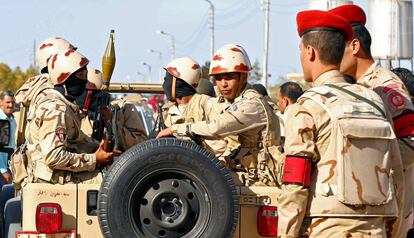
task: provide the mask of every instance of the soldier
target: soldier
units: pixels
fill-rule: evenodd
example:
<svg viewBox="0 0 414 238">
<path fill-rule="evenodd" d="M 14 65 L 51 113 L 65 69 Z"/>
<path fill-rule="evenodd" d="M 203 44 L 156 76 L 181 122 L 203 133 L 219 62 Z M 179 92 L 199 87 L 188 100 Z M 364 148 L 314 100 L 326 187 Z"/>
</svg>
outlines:
<svg viewBox="0 0 414 238">
<path fill-rule="evenodd" d="M 305 80 L 313 83 L 313 88 L 304 93 L 288 111 L 285 130 L 286 138 L 285 146 L 286 154 L 283 167 L 281 192 L 278 197 L 278 236 L 283 237 L 297 237 L 304 235 L 311 237 L 386 237 L 385 228 L 387 220 L 393 220 L 399 215 L 393 188 L 395 175 L 402 177 L 402 170 L 393 170 L 391 165 L 402 166 L 396 139 L 391 125 L 386 119 L 386 111 L 380 97 L 372 91 L 361 86 L 346 83 L 345 76 L 339 72 L 339 67 L 344 51 L 346 40 L 352 39 L 353 30 L 346 20 L 330 12 L 312 10 L 297 13 L 298 34 L 301 38 L 300 49 L 300 57 Z"/>
<path fill-rule="evenodd" d="M 116 100 L 111 102 L 115 110 L 117 110 L 116 117 L 116 126 L 117 130 L 116 135 L 119 143 L 117 149 L 124 151 L 135 145 L 144 141 L 147 139 L 145 128 L 134 104 L 126 102 L 125 100 Z M 108 97 L 107 93 L 101 91 L 102 81 L 102 73 L 96 69 L 88 69 L 86 89 L 85 92 L 91 100 L 86 99 L 84 105 L 83 111 L 86 115 L 82 120 L 81 127 L 83 132 L 88 136 L 92 136 L 93 132 L 93 122 L 94 114 L 97 109 L 98 97 Z M 111 113 L 108 106 L 103 106 L 102 109 L 103 120 L 107 126 L 111 119 Z"/>
<path fill-rule="evenodd" d="M 175 136 L 184 136 L 190 134 L 195 134 L 203 138 L 219 140 L 231 135 L 237 135 L 237 142 L 241 145 L 233 151 L 233 155 L 229 156 L 227 161 L 229 168 L 242 172 L 242 183 L 249 185 L 253 184 L 270 185 L 275 185 L 275 180 L 273 172 L 274 162 L 269 156 L 268 150 L 279 143 L 279 131 L 273 131 L 272 128 L 278 127 L 279 123 L 277 118 L 272 109 L 262 98 L 247 82 L 248 73 L 251 69 L 250 61 L 247 54 L 243 48 L 238 45 L 230 44 L 224 46 L 217 51 L 213 57 L 209 73 L 214 77 L 222 96 L 217 99 L 227 102 L 222 105 L 227 106 L 223 111 L 223 106 L 213 106 L 213 110 L 222 111 L 218 113 L 213 112 L 214 116 L 210 116 L 207 121 L 203 121 L 191 123 L 176 124 L 160 132 L 159 137 L 174 135 Z"/>
<path fill-rule="evenodd" d="M 201 78 L 201 72 L 199 64 L 189 57 L 176 58 L 165 67 L 166 73 L 165 79 L 163 85 L 164 91 L 168 101 L 170 101 L 163 106 L 164 121 L 167 127 L 177 124 L 180 124 L 190 122 L 196 122 L 206 120 L 207 108 L 207 103 L 210 98 L 209 96 L 202 94 L 198 94 L 196 90 Z"/>
<path fill-rule="evenodd" d="M 414 160 L 414 108 L 407 89 L 401 80 L 395 74 L 388 70 L 379 66 L 378 62 L 375 62 L 371 54 L 371 37 L 367 29 L 365 28 L 366 18 L 364 11 L 359 7 L 355 5 L 345 5 L 332 9 L 331 11 L 347 20 L 352 25 L 354 32 L 354 37 L 346 45 L 344 57 L 341 63 L 341 72 L 357 79 L 357 83 L 375 91 L 382 99 L 393 120 L 394 126 L 394 130 L 398 139 L 399 146 L 403 163 L 404 175 L 406 183 L 406 189 L 405 204 L 402 227 L 399 236 L 404 237 L 408 230 L 412 227 L 413 221 L 413 216 L 412 211 L 414 195 L 414 168 L 413 164 Z"/>
<path fill-rule="evenodd" d="M 37 49 L 36 53 L 36 57 L 37 65 L 39 66 L 41 74 L 33 77 L 29 79 L 20 87 L 16 93 L 15 98 L 17 104 L 21 104 L 20 111 L 17 116 L 18 119 L 17 124 L 18 129 L 17 138 L 17 145 L 24 144 L 24 133 L 26 121 L 27 111 L 31 101 L 35 101 L 40 100 L 45 94 L 40 93 L 46 89 L 54 88 L 49 78 L 47 63 L 51 55 L 56 53 L 60 49 L 71 49 L 75 50 L 78 49 L 64 39 L 59 37 L 53 37 L 47 39 L 41 43 Z"/>
<path fill-rule="evenodd" d="M 46 89 L 41 93 L 45 95 L 41 100 L 33 101 L 29 109 L 26 134 L 28 163 L 28 177 L 25 182 L 34 182 L 60 184 L 71 182 L 100 183 L 102 178 L 96 169 L 96 164 L 106 164 L 110 162 L 115 154 L 120 152 L 105 152 L 103 148 L 103 140 L 99 146 L 93 143 L 80 129 L 80 119 L 79 108 L 74 102 L 85 101 L 80 99 L 84 92 L 87 80 L 87 71 L 86 67 L 89 61 L 84 56 L 72 49 L 67 49 L 59 51 L 51 57 L 48 63 L 48 70 L 54 89 Z"/>
</svg>

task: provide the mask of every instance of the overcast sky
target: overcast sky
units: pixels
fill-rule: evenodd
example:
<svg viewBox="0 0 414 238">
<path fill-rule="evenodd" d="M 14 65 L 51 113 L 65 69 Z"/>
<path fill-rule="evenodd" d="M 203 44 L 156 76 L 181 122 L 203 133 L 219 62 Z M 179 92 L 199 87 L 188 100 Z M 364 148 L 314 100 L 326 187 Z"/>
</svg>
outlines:
<svg viewBox="0 0 414 238">
<path fill-rule="evenodd" d="M 0 20 L 2 27 L 0 38 L 0 61 L 8 64 L 13 67 L 20 66 L 25 70 L 33 61 L 33 45 L 35 40 L 37 45 L 48 37 L 61 36 L 77 46 L 79 51 L 90 59 L 90 67 L 101 68 L 101 58 L 106 46 L 110 29 L 115 29 L 116 49 L 117 61 L 112 81 L 125 82 L 135 82 L 144 80 L 142 76 L 137 75 L 138 71 L 147 75 L 148 69 L 140 63 L 144 61 L 152 66 L 152 77 L 155 82 L 159 77 L 159 62 L 157 54 L 147 53 L 147 49 L 160 50 L 163 54 L 163 65 L 167 64 L 171 59 L 170 42 L 167 36 L 156 34 L 157 29 L 173 34 L 176 39 L 176 57 L 190 56 L 202 64 L 210 58 L 210 36 L 208 16 L 210 6 L 203 0 L 38 0 L 0 0 Z M 253 64 L 257 58 L 262 63 L 263 55 L 263 13 L 260 0 L 211 0 L 216 6 L 216 49 L 224 44 L 235 43 L 242 45 L 247 51 Z M 308 9 L 308 0 L 271 0 L 269 62 L 270 84 L 274 84 L 278 76 L 291 72 L 301 72 L 299 57 L 299 38 L 296 33 L 296 12 Z M 367 0 L 353 1 L 366 9 Z"/>
</svg>

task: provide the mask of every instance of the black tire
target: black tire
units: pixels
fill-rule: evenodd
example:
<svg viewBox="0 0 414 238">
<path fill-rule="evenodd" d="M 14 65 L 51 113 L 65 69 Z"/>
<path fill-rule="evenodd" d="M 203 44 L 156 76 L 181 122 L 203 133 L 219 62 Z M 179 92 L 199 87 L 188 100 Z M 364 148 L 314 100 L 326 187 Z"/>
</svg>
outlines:
<svg viewBox="0 0 414 238">
<path fill-rule="evenodd" d="M 198 237 L 213 238 L 232 237 L 237 224 L 239 210 L 236 189 L 229 171 L 220 162 L 215 156 L 203 148 L 189 141 L 181 141 L 170 137 L 156 140 L 150 140 L 135 146 L 128 150 L 115 161 L 104 178 L 99 195 L 98 212 L 99 220 L 102 232 L 105 238 L 130 237 L 186 237 L 191 238 Z"/>
</svg>

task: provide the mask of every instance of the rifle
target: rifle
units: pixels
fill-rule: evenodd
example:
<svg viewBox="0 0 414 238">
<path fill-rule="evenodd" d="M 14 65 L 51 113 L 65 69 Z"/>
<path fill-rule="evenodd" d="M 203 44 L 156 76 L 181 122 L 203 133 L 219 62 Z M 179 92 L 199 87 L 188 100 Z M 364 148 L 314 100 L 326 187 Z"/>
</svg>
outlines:
<svg viewBox="0 0 414 238">
<path fill-rule="evenodd" d="M 111 152 L 114 148 L 124 150 L 123 145 L 121 145 L 118 135 L 118 124 L 117 126 L 118 113 L 120 109 L 121 108 L 117 105 L 110 105 L 111 117 L 111 119 L 107 127 L 107 138 L 110 143 L 109 144 L 109 148 Z"/>
<path fill-rule="evenodd" d="M 103 118 L 102 112 L 104 107 L 108 106 L 110 102 L 110 97 L 109 93 L 100 93 L 97 100 L 98 100 L 98 104 L 94 113 L 93 118 L 94 123 L 93 124 L 93 128 L 92 137 L 97 140 L 100 141 L 104 139 L 105 137 L 105 130 L 106 126 L 104 121 Z"/>
<path fill-rule="evenodd" d="M 154 125 L 152 130 L 148 137 L 151 139 L 156 138 L 159 132 L 167 128 L 165 124 L 164 119 L 162 113 L 162 108 L 163 104 L 160 102 L 158 103 L 157 104 L 158 107 L 157 112 L 158 114 Z"/>
</svg>

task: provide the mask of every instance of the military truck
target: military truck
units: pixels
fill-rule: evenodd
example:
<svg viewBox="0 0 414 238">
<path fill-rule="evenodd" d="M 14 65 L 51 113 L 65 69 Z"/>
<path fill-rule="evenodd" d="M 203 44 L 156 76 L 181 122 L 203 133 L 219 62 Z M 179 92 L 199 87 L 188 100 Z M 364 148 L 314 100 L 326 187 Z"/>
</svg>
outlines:
<svg viewBox="0 0 414 238">
<path fill-rule="evenodd" d="M 19 199 L 14 199 L 12 203 L 6 204 L 5 224 L 14 228 L 21 226 L 21 230 L 7 229 L 6 237 L 29 238 L 50 237 L 61 238 L 77 237 L 81 238 L 90 237 L 230 237 L 238 238 L 276 237 L 277 227 L 276 188 L 269 187 L 243 186 L 235 185 L 234 174 L 226 168 L 221 163 L 212 153 L 190 141 L 184 141 L 173 138 L 149 140 L 133 147 L 118 157 L 104 174 L 103 184 L 74 184 L 56 185 L 40 183 L 29 183 L 22 189 L 21 204 L 21 225 L 9 220 L 19 213 Z M 136 84 L 121 84 L 111 83 L 110 92 L 147 93 L 162 93 L 162 85 Z"/>
</svg>

